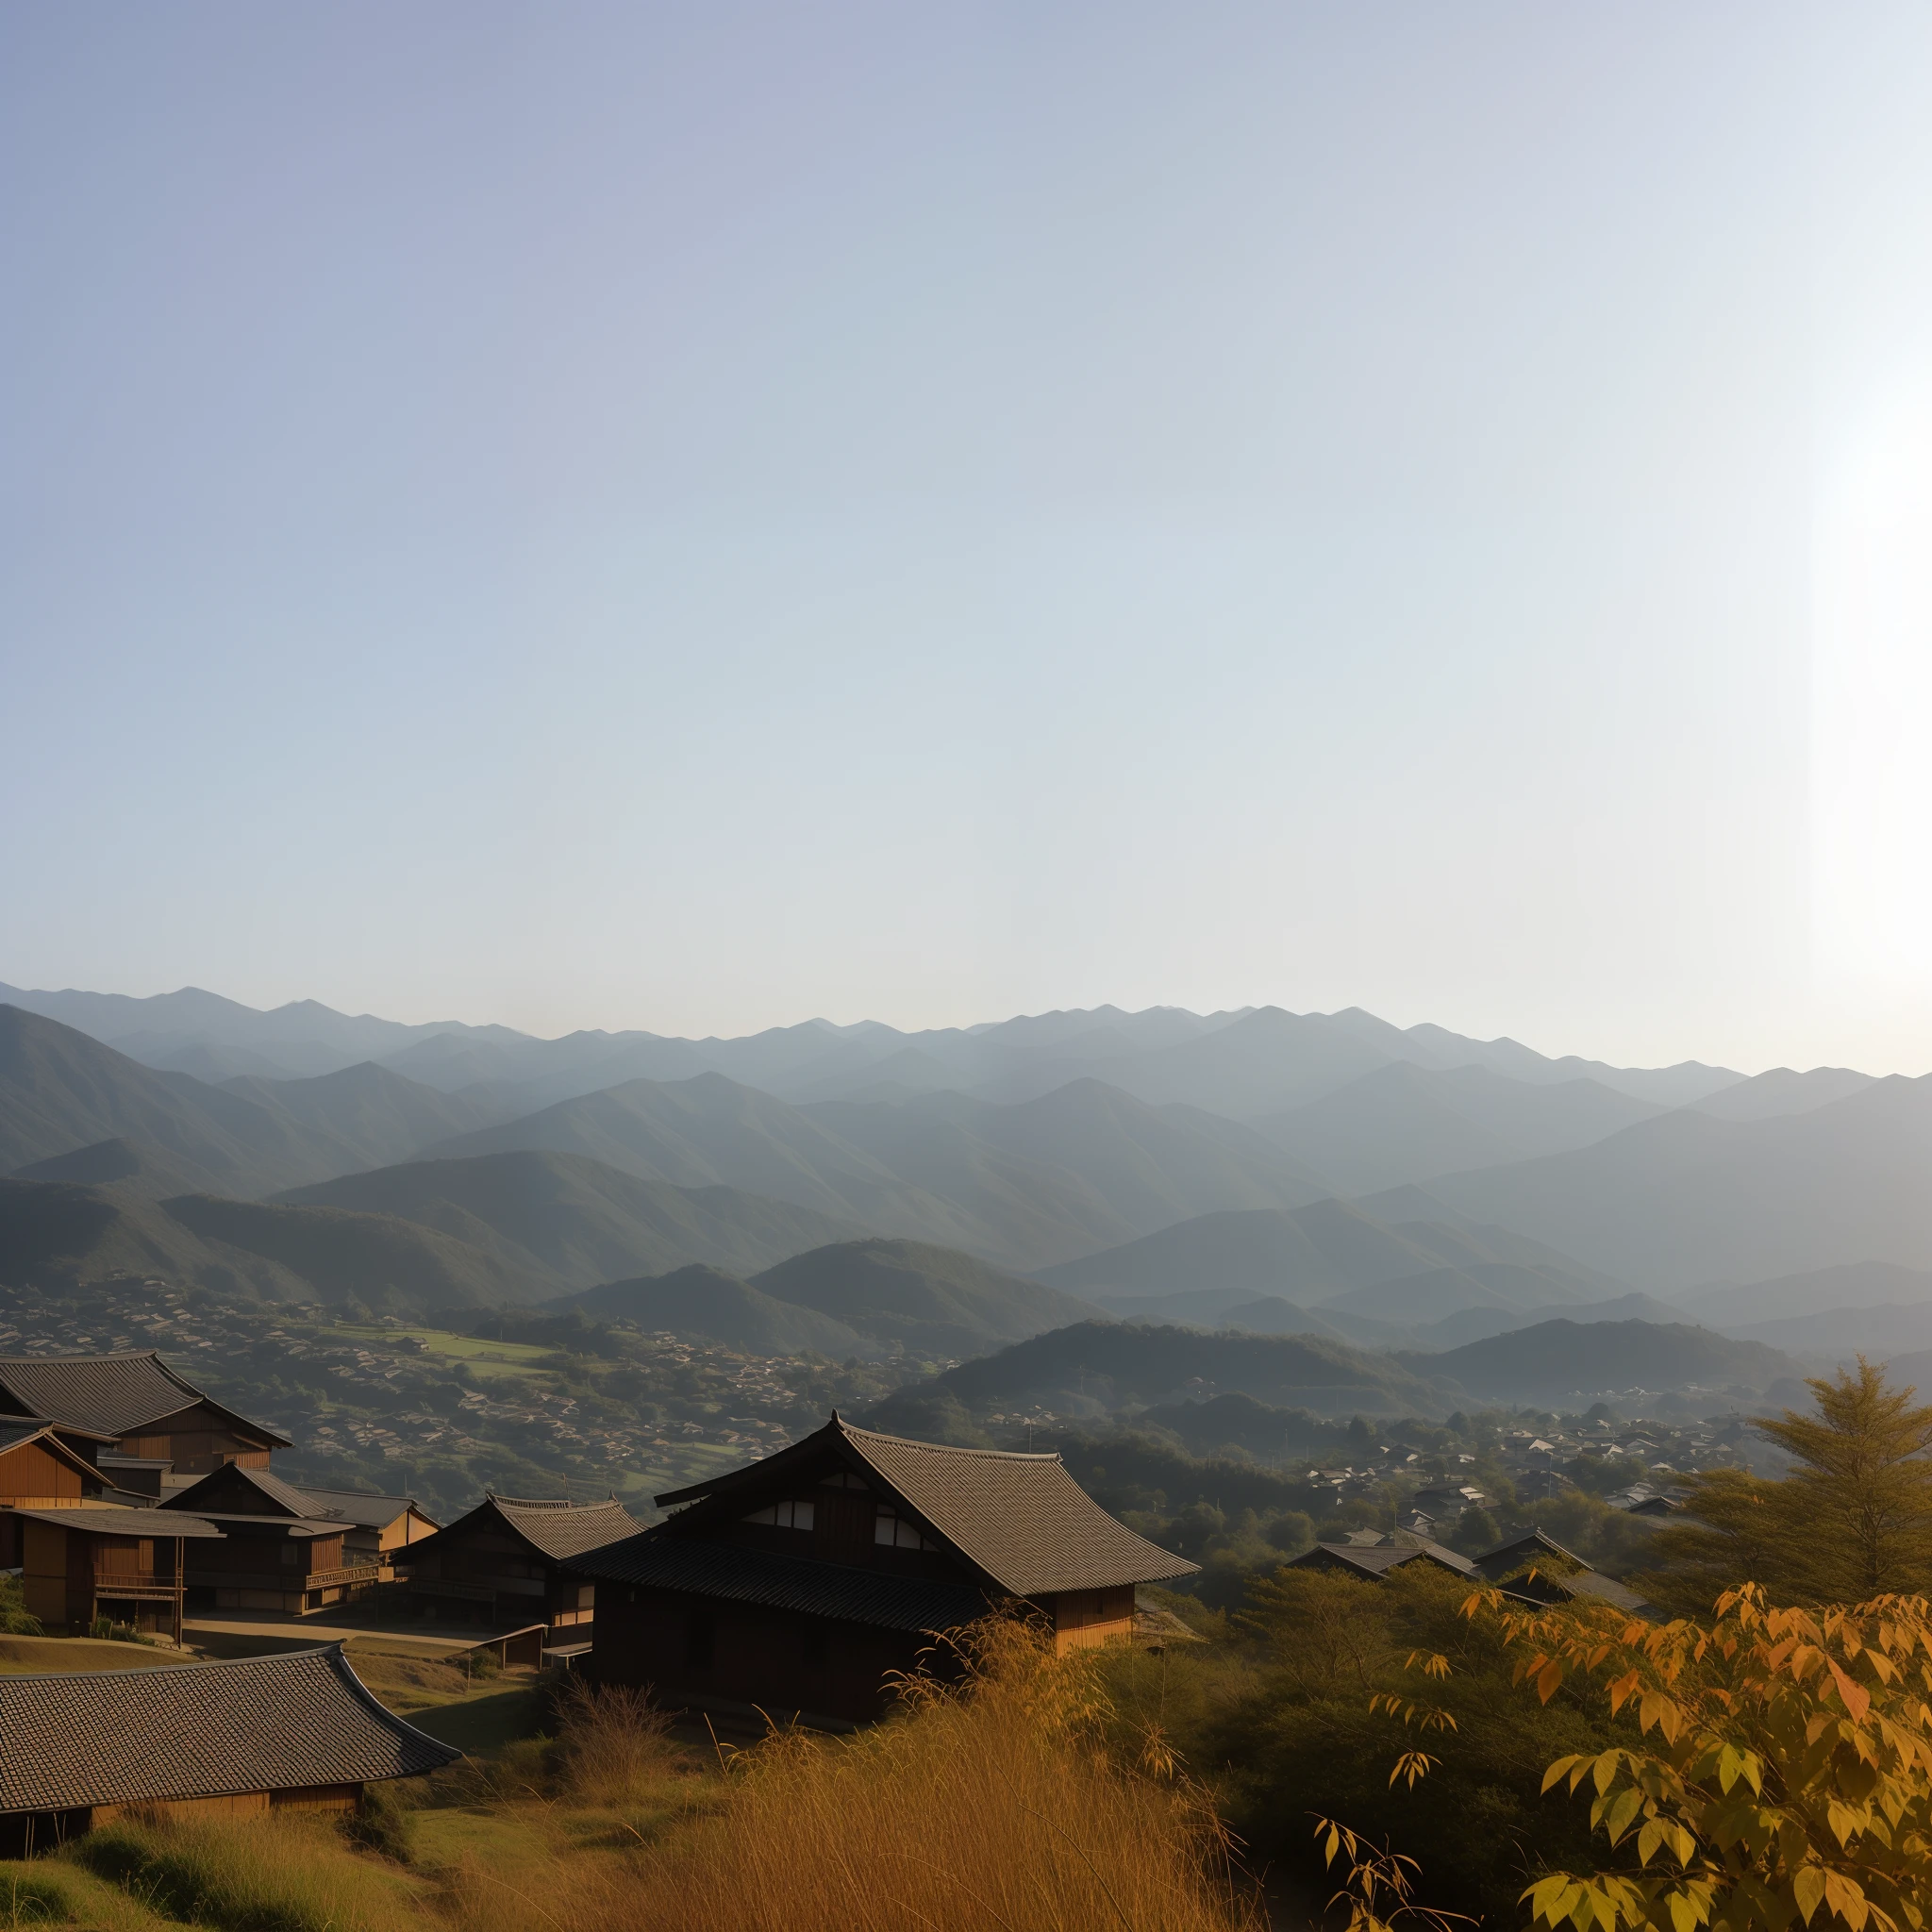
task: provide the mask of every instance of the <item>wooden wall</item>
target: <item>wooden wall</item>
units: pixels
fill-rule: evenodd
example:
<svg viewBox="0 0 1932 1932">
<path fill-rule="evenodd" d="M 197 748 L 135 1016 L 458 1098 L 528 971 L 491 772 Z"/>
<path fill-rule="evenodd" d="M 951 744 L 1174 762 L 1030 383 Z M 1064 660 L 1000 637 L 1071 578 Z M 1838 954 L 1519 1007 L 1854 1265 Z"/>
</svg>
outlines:
<svg viewBox="0 0 1932 1932">
<path fill-rule="evenodd" d="M 914 1669 L 930 1641 L 924 1636 L 675 1592 L 605 1583 L 592 1646 L 591 1669 L 596 1681 L 652 1686 L 665 1704 L 758 1706 L 781 1722 L 794 1714 L 860 1723 L 880 1716 L 890 1702 L 886 1674 Z"/>
<path fill-rule="evenodd" d="M 1132 1641 L 1135 1601 L 1134 1586 L 1128 1585 L 1095 1591 L 1059 1592 L 1051 1599 L 1057 1654 L 1063 1655 L 1072 1650 Z"/>
<path fill-rule="evenodd" d="M 0 1454 L 0 1502 L 25 1507 L 58 1507 L 79 1502 L 83 1493 L 80 1473 L 39 1442 L 22 1442 Z"/>
</svg>

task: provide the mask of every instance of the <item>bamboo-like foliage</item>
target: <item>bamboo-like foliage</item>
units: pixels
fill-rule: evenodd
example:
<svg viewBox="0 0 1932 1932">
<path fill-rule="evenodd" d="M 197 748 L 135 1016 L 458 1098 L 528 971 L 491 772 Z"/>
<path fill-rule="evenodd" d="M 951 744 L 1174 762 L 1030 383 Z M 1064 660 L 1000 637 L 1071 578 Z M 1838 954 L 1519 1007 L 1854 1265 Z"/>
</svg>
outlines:
<svg viewBox="0 0 1932 1932">
<path fill-rule="evenodd" d="M 1795 1924 L 1847 1927 L 1847 1932 L 1920 1932 L 1932 1913 L 1932 1607 L 1924 1597 L 1880 1596 L 1854 1607 L 1814 1610 L 1773 1607 L 1760 1588 L 1749 1584 L 1724 1593 L 1708 1627 L 1686 1621 L 1651 1626 L 1598 1606 L 1517 1615 L 1488 1594 L 1469 1600 L 1471 1614 L 1495 1614 L 1523 1654 L 1515 1674 L 1546 1702 L 1570 1679 L 1591 1680 L 1632 1732 L 1631 1742 L 1552 1763 L 1544 1783 L 1590 1796 L 1591 1820 L 1622 1861 L 1601 1872 L 1550 1874 L 1524 1893 L 1538 1926 L 1605 1932 L 1627 1925 L 1663 1932 L 1782 1932 Z"/>
</svg>

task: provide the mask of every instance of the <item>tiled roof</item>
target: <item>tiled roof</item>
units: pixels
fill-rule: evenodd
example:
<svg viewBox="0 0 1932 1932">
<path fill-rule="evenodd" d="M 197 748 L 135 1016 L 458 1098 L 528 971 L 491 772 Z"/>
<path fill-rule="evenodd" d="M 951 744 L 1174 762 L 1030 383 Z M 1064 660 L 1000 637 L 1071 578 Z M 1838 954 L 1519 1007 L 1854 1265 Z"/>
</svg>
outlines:
<svg viewBox="0 0 1932 1932">
<path fill-rule="evenodd" d="M 302 1491 L 311 1506 L 309 1513 L 363 1527 L 382 1529 L 411 1508 L 421 1509 L 414 1497 L 376 1495 L 364 1492 L 311 1489 Z"/>
<path fill-rule="evenodd" d="M 213 1522 L 204 1517 L 175 1513 L 163 1514 L 150 1507 L 14 1507 L 12 1514 L 95 1534 L 162 1539 L 217 1537 L 223 1533 Z"/>
<path fill-rule="evenodd" d="M 169 1509 L 198 1507 L 192 1500 L 199 1496 L 203 1505 L 210 1504 L 216 1496 L 239 1483 L 254 1490 L 261 1498 L 291 1517 L 305 1518 L 322 1515 L 309 1495 L 265 1470 L 250 1469 L 232 1463 L 213 1471 L 200 1480 L 174 1492 L 159 1507 Z"/>
<path fill-rule="evenodd" d="M 1522 1562 L 1541 1556 L 1555 1556 L 1581 1564 L 1582 1560 L 1539 1528 L 1533 1528 L 1528 1532 L 1508 1540 L 1478 1555 L 1474 1559 L 1475 1566 L 1484 1575 L 1492 1579 L 1502 1576 Z"/>
<path fill-rule="evenodd" d="M 0 1357 L 0 1391 L 28 1412 L 120 1437 L 199 1403 L 208 1403 L 273 1443 L 288 1447 L 290 1439 L 260 1424 L 248 1421 L 208 1396 L 164 1365 L 156 1351 L 134 1351 L 87 1357 Z"/>
<path fill-rule="evenodd" d="M 513 1528 L 547 1556 L 559 1559 L 575 1557 L 636 1533 L 642 1527 L 613 1497 L 601 1504 L 578 1507 L 558 1501 L 532 1501 L 491 1496 L 493 1507 Z"/>
<path fill-rule="evenodd" d="M 759 1604 L 835 1619 L 908 1631 L 953 1629 L 987 1614 L 988 1602 L 977 1591 L 962 1586 L 647 1532 L 591 1554 L 572 1565 L 575 1573 L 597 1578 Z"/>
<path fill-rule="evenodd" d="M 858 1428 L 835 1415 L 825 1427 L 760 1464 L 657 1498 L 660 1504 L 699 1498 L 715 1491 L 770 1478 L 775 1463 L 811 1457 L 831 1444 L 848 1451 L 1001 1588 L 1022 1596 L 1160 1580 L 1193 1574 L 1199 1567 L 1148 1541 L 1108 1514 L 1074 1481 L 1057 1454 L 1023 1454 L 937 1445 Z"/>
<path fill-rule="evenodd" d="M 0 1813 L 212 1796 L 319 1785 L 362 1783 L 428 1773 L 462 1756 L 386 1710 L 358 1681 L 339 1645 L 284 1655 L 164 1669 L 0 1676 Z"/>
<path fill-rule="evenodd" d="M 490 1496 L 468 1512 L 407 1549 L 409 1561 L 439 1554 L 440 1539 L 458 1539 L 465 1530 L 493 1517 L 544 1557 L 560 1561 L 633 1535 L 643 1527 L 613 1498 L 600 1504 L 577 1506 L 559 1501 L 537 1501 Z"/>
<path fill-rule="evenodd" d="M 1392 1570 L 1417 1560 L 1427 1560 L 1464 1575 L 1475 1575 L 1474 1564 L 1456 1552 L 1434 1542 L 1420 1542 L 1408 1544 L 1391 1543 L 1372 1547 L 1322 1543 L 1293 1561 L 1290 1567 L 1341 1567 L 1377 1580 Z"/>
</svg>

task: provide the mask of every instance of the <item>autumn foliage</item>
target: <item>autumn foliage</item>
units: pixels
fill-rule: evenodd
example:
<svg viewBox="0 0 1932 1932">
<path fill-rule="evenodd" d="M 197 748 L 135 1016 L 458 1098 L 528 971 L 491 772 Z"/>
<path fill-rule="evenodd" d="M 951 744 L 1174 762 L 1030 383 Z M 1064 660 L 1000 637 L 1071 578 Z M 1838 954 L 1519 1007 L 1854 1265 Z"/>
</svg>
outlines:
<svg viewBox="0 0 1932 1932">
<path fill-rule="evenodd" d="M 1924 1597 L 1882 1596 L 1852 1607 L 1776 1608 L 1751 1584 L 1724 1593 L 1707 1628 L 1687 1621 L 1650 1626 L 1601 1607 L 1517 1614 L 1487 1596 L 1470 1601 L 1472 1614 L 1496 1614 L 1521 1654 L 1516 1675 L 1544 1701 L 1588 1683 L 1629 1730 L 1630 1741 L 1556 1760 L 1544 1781 L 1590 1799 L 1591 1824 L 1610 1849 L 1604 1870 L 1543 1875 L 1524 1894 L 1537 1926 L 1588 1932 L 1655 1926 L 1657 1932 L 1781 1932 L 1791 1925 L 1846 1927 L 1848 1932 L 1917 1932 L 1932 1915 L 1932 1607 Z"/>
</svg>

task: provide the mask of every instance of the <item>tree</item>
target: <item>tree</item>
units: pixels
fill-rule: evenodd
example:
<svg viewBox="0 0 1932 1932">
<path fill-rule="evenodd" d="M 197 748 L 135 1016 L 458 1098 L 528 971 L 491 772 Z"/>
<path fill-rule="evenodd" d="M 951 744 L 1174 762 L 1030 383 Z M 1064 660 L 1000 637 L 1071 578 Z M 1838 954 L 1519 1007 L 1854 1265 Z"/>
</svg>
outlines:
<svg viewBox="0 0 1932 1932">
<path fill-rule="evenodd" d="M 1660 1589 L 1681 1607 L 1707 1605 L 1721 1589 L 1750 1579 L 1782 1601 L 1846 1604 L 1932 1585 L 1932 1464 L 1924 1455 L 1932 1442 L 1932 1407 L 1912 1407 L 1916 1390 L 1890 1388 L 1883 1368 L 1859 1357 L 1857 1372 L 1810 1380 L 1818 1413 L 1756 1419 L 1753 1426 L 1792 1457 L 1792 1472 L 1783 1480 L 1760 1479 L 1733 1469 L 1694 1477 L 1686 1509 L 1693 1521 L 1666 1526 L 1657 1540 L 1657 1552 L 1676 1573 L 1657 1579 Z"/>
<path fill-rule="evenodd" d="M 1608 1749 L 1562 1757 L 1549 1766 L 1543 1784 L 1591 1795 L 1591 1822 L 1619 1857 L 1610 1869 L 1551 1872 L 1524 1891 L 1536 1926 L 1594 1932 L 1643 1927 L 1655 1932 L 1780 1932 L 1841 1925 L 1849 1932 L 1923 1932 L 1932 1907 L 1932 1608 L 1924 1598 L 1890 1596 L 1826 1611 L 1773 1607 L 1756 1585 L 1724 1593 L 1708 1630 L 1688 1621 L 1649 1627 L 1606 1607 L 1574 1605 L 1546 1615 L 1499 1611 L 1507 1641 L 1523 1649 L 1515 1675 L 1546 1702 L 1574 1680 L 1593 1684 L 1624 1733 Z"/>
</svg>

